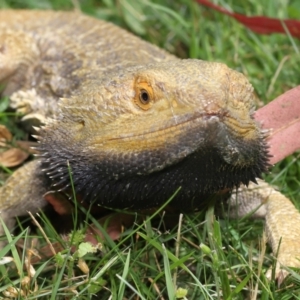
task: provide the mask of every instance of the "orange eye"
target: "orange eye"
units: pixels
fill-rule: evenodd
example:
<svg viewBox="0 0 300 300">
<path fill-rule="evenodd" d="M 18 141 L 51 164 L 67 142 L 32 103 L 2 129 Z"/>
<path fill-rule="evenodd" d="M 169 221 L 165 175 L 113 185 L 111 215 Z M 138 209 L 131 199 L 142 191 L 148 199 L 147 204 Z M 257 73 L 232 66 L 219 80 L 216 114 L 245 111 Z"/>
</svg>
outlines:
<svg viewBox="0 0 300 300">
<path fill-rule="evenodd" d="M 154 99 L 153 94 L 153 90 L 151 86 L 146 82 L 138 82 L 140 83 L 136 83 L 135 89 L 136 93 L 134 101 L 141 109 L 146 110 L 150 109 L 153 104 Z"/>
</svg>

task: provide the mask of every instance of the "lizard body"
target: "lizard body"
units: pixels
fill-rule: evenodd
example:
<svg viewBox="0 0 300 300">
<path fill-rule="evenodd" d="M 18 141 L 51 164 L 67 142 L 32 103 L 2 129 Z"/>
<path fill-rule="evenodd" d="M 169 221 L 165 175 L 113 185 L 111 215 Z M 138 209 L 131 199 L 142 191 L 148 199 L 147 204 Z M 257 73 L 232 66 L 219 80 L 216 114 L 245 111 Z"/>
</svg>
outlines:
<svg viewBox="0 0 300 300">
<path fill-rule="evenodd" d="M 252 116 L 255 97 L 252 86 L 244 76 L 222 64 L 197 60 L 181 60 L 111 24 L 72 12 L 28 11 L 5 11 L 0 11 L 0 83 L 5 85 L 2 95 L 10 97 L 12 107 L 25 114 L 23 118 L 29 125 L 43 123 L 38 132 L 40 158 L 17 170 L 0 190 L 0 206 L 2 218 L 11 223 L 12 218 L 29 210 L 34 212 L 46 205 L 42 195 L 51 190 L 65 190 L 70 186 L 67 161 L 71 168 L 76 191 L 84 200 L 115 208 L 142 209 L 162 205 L 181 185 L 181 190 L 172 203 L 181 210 L 190 210 L 200 208 L 204 201 L 221 190 L 234 188 L 256 180 L 268 167 L 268 155 L 265 136 Z M 273 244 L 278 246 L 278 236 Z"/>
</svg>

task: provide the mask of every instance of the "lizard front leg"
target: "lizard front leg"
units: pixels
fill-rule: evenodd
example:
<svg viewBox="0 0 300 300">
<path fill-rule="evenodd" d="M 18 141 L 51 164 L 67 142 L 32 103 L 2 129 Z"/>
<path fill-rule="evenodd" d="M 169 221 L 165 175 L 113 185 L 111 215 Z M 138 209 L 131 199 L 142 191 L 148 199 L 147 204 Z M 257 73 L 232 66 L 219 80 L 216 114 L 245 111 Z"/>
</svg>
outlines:
<svg viewBox="0 0 300 300">
<path fill-rule="evenodd" d="M 251 183 L 248 188 L 244 187 L 240 187 L 236 193 L 231 196 L 229 203 L 231 217 L 242 216 L 254 210 L 253 217 L 261 217 L 265 218 L 265 227 L 268 241 L 272 247 L 272 251 L 274 255 L 278 254 L 275 275 L 280 282 L 288 275 L 288 271 L 287 271 L 281 267 L 293 267 L 300 268 L 300 213 L 294 206 L 289 199 L 262 180 L 257 180 L 259 184 L 257 185 Z M 268 277 L 271 276 L 270 272 L 267 273 Z"/>
<path fill-rule="evenodd" d="M 15 221 L 15 217 L 19 216 L 26 215 L 28 211 L 35 213 L 44 207 L 47 203 L 44 199 L 43 196 L 47 191 L 43 183 L 42 175 L 37 172 L 37 170 L 39 163 L 37 160 L 30 162 L 17 170 L 6 182 L 4 186 L 0 188 L 0 216 L 10 231 L 14 227 Z M 0 235 L 4 235 L 4 230 L 0 224 Z M 6 242 L 0 242 L 0 248 L 4 246 Z"/>
<path fill-rule="evenodd" d="M 52 116 L 57 109 L 57 103 L 61 90 L 65 88 L 65 81 L 54 72 L 46 63 L 42 63 L 40 46 L 32 34 L 21 31 L 4 28 L 0 25 L 0 97 L 6 96 L 10 98 L 10 107 L 18 113 L 22 115 L 22 120 L 29 131 L 32 131 L 32 125 L 37 126 L 45 122 L 46 116 Z"/>
</svg>

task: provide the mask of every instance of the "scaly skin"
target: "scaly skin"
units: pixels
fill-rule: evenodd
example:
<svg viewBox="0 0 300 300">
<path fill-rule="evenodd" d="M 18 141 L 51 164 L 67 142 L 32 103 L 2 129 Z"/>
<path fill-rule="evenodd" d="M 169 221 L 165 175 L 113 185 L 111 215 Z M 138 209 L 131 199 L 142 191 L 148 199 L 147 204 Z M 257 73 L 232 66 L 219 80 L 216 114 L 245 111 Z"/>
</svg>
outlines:
<svg viewBox="0 0 300 300">
<path fill-rule="evenodd" d="M 46 205 L 43 196 L 48 190 L 68 191 L 69 179 L 67 161 L 71 168 L 76 191 L 85 201 L 94 202 L 108 207 L 138 209 L 160 206 L 181 186 L 181 191 L 171 204 L 181 210 L 192 210 L 201 208 L 206 199 L 224 189 L 229 190 L 257 179 L 268 168 L 268 156 L 264 135 L 252 117 L 255 98 L 252 86 L 243 75 L 222 64 L 197 60 L 181 60 L 153 46 L 110 24 L 77 13 L 42 11 L 6 11 L 0 11 L 0 83 L 6 85 L 2 95 L 10 97 L 12 107 L 24 114 L 23 120 L 30 129 L 32 124 L 45 123 L 38 131 L 40 159 L 29 163 L 15 172 L 0 191 L 0 206 L 2 217 L 9 226 L 13 226 L 12 218 L 25 213 L 29 210 L 35 212 Z M 283 249 L 290 240 L 289 226 L 300 224 L 299 216 L 295 222 L 281 213 L 279 207 L 290 207 L 290 201 L 279 193 L 279 206 L 273 205 L 273 200 L 266 200 L 265 183 L 261 189 L 246 193 L 247 197 L 239 197 L 241 213 L 254 208 L 262 202 L 266 204 L 265 212 L 269 239 L 276 254 L 280 237 Z M 282 250 L 278 260 L 285 265 L 299 266 L 298 261 L 294 259 L 299 253 L 296 246 L 288 258 Z M 277 230 L 275 224 L 281 220 L 290 225 L 283 230 Z M 255 193 L 257 201 L 243 209 Z"/>
</svg>

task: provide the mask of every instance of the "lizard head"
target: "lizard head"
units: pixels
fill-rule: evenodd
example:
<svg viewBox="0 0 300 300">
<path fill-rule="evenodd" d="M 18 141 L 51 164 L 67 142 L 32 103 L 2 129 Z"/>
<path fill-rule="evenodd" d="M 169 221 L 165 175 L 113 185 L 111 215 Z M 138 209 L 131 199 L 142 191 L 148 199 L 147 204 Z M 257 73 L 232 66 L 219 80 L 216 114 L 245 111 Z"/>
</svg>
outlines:
<svg viewBox="0 0 300 300">
<path fill-rule="evenodd" d="M 132 190 L 131 194 L 142 190 L 138 205 L 132 204 L 136 207 L 150 206 L 141 203 L 143 198 L 150 198 L 151 188 L 147 187 L 149 182 L 163 193 L 170 188 L 170 180 L 174 191 L 180 186 L 187 185 L 187 191 L 193 197 L 211 194 L 221 189 L 232 188 L 242 183 L 247 184 L 267 169 L 268 154 L 263 134 L 252 117 L 255 97 L 252 86 L 243 75 L 219 63 L 213 63 L 196 60 L 176 60 L 142 66 L 132 67 L 109 74 L 96 81 L 90 81 L 82 86 L 71 98 L 61 100 L 59 113 L 54 120 L 50 120 L 41 130 L 40 136 L 42 159 L 47 173 L 58 186 L 63 186 L 70 180 L 66 161 L 70 162 L 75 186 L 86 195 L 92 193 L 91 198 L 97 198 L 100 193 L 103 202 L 105 197 L 101 191 L 118 186 L 119 192 L 110 191 L 108 202 L 115 206 L 112 199 L 120 197 L 125 206 L 130 205 L 126 202 L 128 190 Z M 169 196 L 167 192 L 164 201 Z"/>
</svg>

